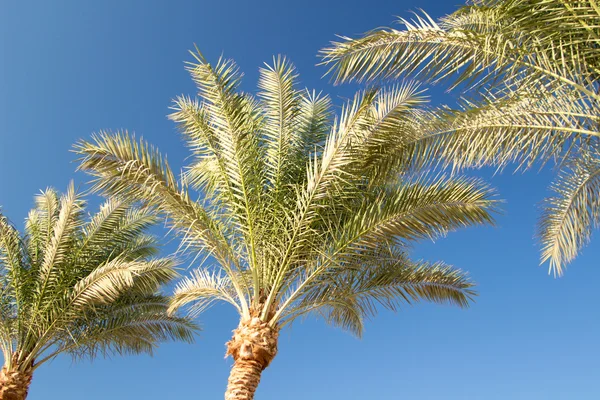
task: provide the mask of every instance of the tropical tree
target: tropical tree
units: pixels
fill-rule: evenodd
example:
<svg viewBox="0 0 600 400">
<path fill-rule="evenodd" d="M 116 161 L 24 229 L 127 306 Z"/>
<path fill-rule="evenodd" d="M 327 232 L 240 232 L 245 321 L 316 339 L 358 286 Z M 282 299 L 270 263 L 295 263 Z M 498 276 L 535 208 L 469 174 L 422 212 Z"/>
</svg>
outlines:
<svg viewBox="0 0 600 400">
<path fill-rule="evenodd" d="M 400 304 L 423 300 L 467 306 L 474 293 L 466 274 L 441 262 L 429 262 L 408 258 L 411 242 L 439 237 L 454 229 L 491 222 L 495 203 L 490 189 L 480 181 L 463 177 L 434 176 L 419 168 L 417 160 L 395 143 L 421 136 L 420 124 L 429 116 L 421 106 L 425 100 L 414 84 L 356 94 L 332 123 L 330 98 L 298 89 L 295 68 L 282 56 L 261 70 L 258 97 L 239 91 L 241 75 L 233 61 L 220 59 L 216 65 L 209 64 L 200 53 L 194 53 L 195 61 L 188 66 L 200 98 L 179 97 L 174 102 L 172 118 L 179 126 L 194 158 L 178 180 L 156 148 L 126 132 L 97 134 L 91 141 L 80 141 L 75 150 L 82 155 L 80 168 L 93 175 L 96 190 L 153 206 L 167 218 L 172 229 L 181 234 L 183 249 L 204 255 L 205 264 L 178 284 L 171 307 L 172 311 L 191 302 L 190 312 L 197 314 L 219 300 L 229 303 L 240 313 L 240 322 L 226 348 L 234 360 L 225 399 L 252 399 L 263 371 L 276 356 L 279 330 L 301 316 L 312 314 L 324 318 L 326 322 L 361 335 L 365 318 L 375 315 L 379 306 L 395 310 Z M 200 195 L 198 201 L 191 196 L 194 190 Z"/>
<path fill-rule="evenodd" d="M 378 81 L 413 75 L 433 83 L 450 79 L 450 89 L 461 88 L 471 94 L 458 110 L 441 110 L 425 129 L 431 131 L 418 146 L 434 159 L 442 159 L 456 168 L 489 165 L 501 167 L 515 162 L 522 170 L 554 160 L 559 167 L 556 180 L 551 187 L 553 193 L 545 202 L 538 229 L 542 246 L 541 263 L 549 261 L 550 272 L 561 275 L 566 264 L 573 260 L 590 238 L 592 228 L 600 222 L 600 154 L 598 150 L 600 99 L 598 80 L 600 69 L 600 3 L 594 0 L 481 0 L 475 1 L 436 22 L 427 15 L 417 15 L 414 20 L 401 19 L 404 29 L 377 29 L 357 39 L 344 38 L 323 51 L 324 60 L 337 82 L 355 80 Z"/>
<path fill-rule="evenodd" d="M 75 359 L 110 354 L 151 353 L 159 341 L 174 339 L 190 342 L 193 336 L 194 325 L 185 318 L 169 315 L 167 311 L 168 299 L 158 293 L 159 286 L 177 276 L 174 258 L 153 258 L 157 251 L 156 239 L 145 232 L 157 219 L 149 211 L 131 207 L 121 201 L 113 199 L 103 204 L 98 213 L 85 220 L 84 202 L 71 185 L 63 196 L 49 188 L 35 198 L 35 206 L 26 218 L 24 234 L 20 234 L 4 215 L 0 214 L 0 344 L 4 359 L 4 365 L 0 373 L 0 400 L 22 400 L 26 398 L 33 373 L 38 367 L 62 353 L 71 354 Z"/>
</svg>

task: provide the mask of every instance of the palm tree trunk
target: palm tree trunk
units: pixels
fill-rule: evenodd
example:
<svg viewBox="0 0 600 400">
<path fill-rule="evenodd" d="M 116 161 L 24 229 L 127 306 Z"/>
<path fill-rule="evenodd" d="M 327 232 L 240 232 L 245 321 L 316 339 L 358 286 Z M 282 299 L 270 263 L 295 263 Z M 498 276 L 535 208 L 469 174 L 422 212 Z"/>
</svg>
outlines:
<svg viewBox="0 0 600 400">
<path fill-rule="evenodd" d="M 22 371 L 14 365 L 10 369 L 5 365 L 0 372 L 0 400 L 25 400 L 27 397 L 29 388 L 32 378 L 32 371 L 30 367 Z"/>
<path fill-rule="evenodd" d="M 232 367 L 228 381 L 228 385 L 225 397 L 226 400 L 250 400 L 254 399 L 254 395 L 260 381 L 263 368 L 259 363 L 253 360 L 237 360 Z"/>
<path fill-rule="evenodd" d="M 227 343 L 227 354 L 233 357 L 234 363 L 230 373 L 227 390 L 225 394 L 225 400 L 252 400 L 261 378 L 262 371 L 270 364 L 277 352 L 278 328 L 273 328 L 256 317 L 249 320 L 241 321 L 239 326 L 234 332 L 232 340 Z"/>
</svg>

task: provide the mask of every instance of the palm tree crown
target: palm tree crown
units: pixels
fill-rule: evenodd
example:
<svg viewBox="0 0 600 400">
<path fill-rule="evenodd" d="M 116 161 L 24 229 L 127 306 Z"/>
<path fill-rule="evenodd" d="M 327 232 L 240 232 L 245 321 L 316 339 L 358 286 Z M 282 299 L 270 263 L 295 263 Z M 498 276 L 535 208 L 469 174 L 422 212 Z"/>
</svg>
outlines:
<svg viewBox="0 0 600 400">
<path fill-rule="evenodd" d="M 61 196 L 52 189 L 47 189 L 35 198 L 35 208 L 31 210 L 25 222 L 25 232 L 22 236 L 4 215 L 0 215 L 0 344 L 5 363 L 0 376 L 0 398 L 7 400 L 25 399 L 34 369 L 61 353 L 70 353 L 74 358 L 93 357 L 98 354 L 116 354 L 152 352 L 158 342 L 168 339 L 191 341 L 194 325 L 186 319 L 167 314 L 168 300 L 157 292 L 159 287 L 177 275 L 173 258 L 151 258 L 157 251 L 156 239 L 145 232 L 157 219 L 147 211 L 131 207 L 118 200 L 108 200 L 95 215 L 85 222 L 84 203 L 71 184 L 67 193 Z"/>
<path fill-rule="evenodd" d="M 261 373 L 277 353 L 277 332 L 296 318 L 311 313 L 360 336 L 365 318 L 376 313 L 378 304 L 394 310 L 398 305 L 422 299 L 465 306 L 473 295 L 472 284 L 463 272 L 440 262 L 432 263 L 410 259 L 407 252 L 412 241 L 438 237 L 458 228 L 491 222 L 492 191 L 479 181 L 460 177 L 431 176 L 419 168 L 419 163 L 402 144 L 422 135 L 419 125 L 429 117 L 427 111 L 419 107 L 425 100 L 416 86 L 409 84 L 357 94 L 332 122 L 329 98 L 296 88 L 296 70 L 285 58 L 277 57 L 272 65 L 261 68 L 258 97 L 239 91 L 241 75 L 233 61 L 222 59 L 212 66 L 198 53 L 188 68 L 199 90 L 198 100 L 183 96 L 175 99 L 171 118 L 178 124 L 194 157 L 178 181 L 166 161 L 153 146 L 126 133 L 100 133 L 91 141 L 81 141 L 75 150 L 82 154 L 81 167 L 96 177 L 95 188 L 109 194 L 123 196 L 150 204 L 167 216 L 173 229 L 181 234 L 184 249 L 204 253 L 214 264 L 207 263 L 177 285 L 171 309 L 193 302 L 192 312 L 200 312 L 217 300 L 228 302 L 238 310 L 242 321 L 227 349 L 235 361 L 226 398 L 251 399 Z M 189 191 L 197 190 L 202 199 L 194 201 Z"/>
<path fill-rule="evenodd" d="M 600 155 L 598 147 L 599 135 L 600 94 L 597 83 L 600 71 L 599 25 L 600 21 L 600 6 L 593 0 L 478 0 L 437 22 L 425 14 L 412 21 L 400 20 L 406 29 L 378 29 L 358 39 L 344 38 L 323 51 L 324 63 L 329 65 L 336 81 L 394 79 L 411 74 L 433 82 L 449 78 L 457 86 L 483 95 L 474 100 L 466 101 L 460 111 L 441 110 L 431 124 L 423 129 L 431 131 L 423 139 L 430 145 L 422 146 L 457 167 L 489 165 L 503 166 L 514 162 L 521 168 L 529 168 L 537 161 L 546 162 L 553 159 L 561 166 L 552 188 L 553 195 L 546 200 L 539 225 L 539 235 L 542 245 L 541 262 L 550 262 L 550 270 L 561 276 L 565 264 L 573 260 L 583 245 L 589 241 L 592 227 L 600 222 Z"/>
</svg>

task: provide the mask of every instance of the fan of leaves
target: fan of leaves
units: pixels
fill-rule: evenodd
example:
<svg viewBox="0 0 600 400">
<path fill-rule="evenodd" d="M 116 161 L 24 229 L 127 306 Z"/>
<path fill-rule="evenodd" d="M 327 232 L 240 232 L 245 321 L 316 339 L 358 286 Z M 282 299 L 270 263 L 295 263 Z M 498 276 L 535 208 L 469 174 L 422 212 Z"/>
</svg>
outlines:
<svg viewBox="0 0 600 400">
<path fill-rule="evenodd" d="M 86 220 L 84 211 L 85 203 L 71 185 L 63 196 L 52 189 L 45 190 L 35 198 L 35 206 L 26 218 L 24 234 L 20 234 L 4 215 L 0 214 L 0 344 L 7 369 L 12 371 L 25 370 L 29 372 L 61 353 L 68 353 L 77 358 L 94 356 L 98 354 L 119 354 L 152 352 L 159 342 L 169 339 L 192 341 L 195 325 L 186 319 L 167 314 L 168 299 L 158 292 L 160 286 L 177 276 L 175 259 L 169 258 L 155 258 L 158 241 L 146 231 L 157 220 L 149 211 L 132 207 L 123 201 L 112 199 L 103 204 L 98 213 Z"/>
<path fill-rule="evenodd" d="M 410 147 L 424 135 L 421 126 L 430 116 L 422 106 L 425 100 L 419 87 L 411 83 L 356 94 L 333 119 L 329 97 L 297 88 L 297 71 L 283 56 L 260 70 L 259 93 L 256 97 L 239 90 L 241 76 L 233 60 L 220 59 L 216 65 L 209 64 L 200 53 L 194 53 L 196 60 L 188 68 L 198 87 L 198 98 L 180 97 L 174 101 L 172 119 L 178 124 L 194 158 L 178 181 L 161 154 L 153 147 L 127 133 L 101 133 L 77 145 L 82 169 L 95 176 L 95 189 L 155 207 L 181 236 L 184 250 L 203 254 L 216 262 L 214 266 L 205 265 L 177 286 L 172 309 L 193 302 L 192 311 L 201 311 L 217 300 L 231 303 L 245 320 L 254 316 L 273 326 L 282 326 L 312 311 L 331 323 L 361 335 L 364 319 L 376 313 L 376 303 L 391 308 L 423 299 L 466 306 L 474 293 L 466 274 L 445 264 L 413 260 L 407 256 L 412 242 L 435 238 L 459 228 L 490 223 L 495 203 L 490 189 L 478 180 L 459 177 L 432 176 L 419 167 Z M 202 199 L 194 201 L 189 192 L 197 191 Z"/>
</svg>

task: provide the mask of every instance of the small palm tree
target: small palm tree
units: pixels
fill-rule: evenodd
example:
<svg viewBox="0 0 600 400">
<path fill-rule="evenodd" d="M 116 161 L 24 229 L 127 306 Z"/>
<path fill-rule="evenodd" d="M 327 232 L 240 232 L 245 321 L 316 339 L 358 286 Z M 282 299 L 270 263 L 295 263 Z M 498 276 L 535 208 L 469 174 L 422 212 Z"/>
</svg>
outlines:
<svg viewBox="0 0 600 400">
<path fill-rule="evenodd" d="M 556 182 L 552 186 L 553 195 L 546 200 L 539 226 L 539 235 L 543 248 L 540 262 L 549 261 L 551 272 L 561 276 L 565 265 L 574 259 L 580 250 L 590 239 L 592 227 L 600 223 L 600 163 L 599 138 L 600 92 L 597 85 L 600 72 L 600 51 L 599 42 L 600 6 L 592 0 L 478 0 L 441 19 L 438 23 L 425 14 L 412 21 L 400 20 L 406 29 L 377 29 L 358 39 L 344 38 L 323 51 L 324 63 L 330 65 L 336 81 L 393 79 L 412 74 L 433 82 L 450 78 L 456 86 L 484 95 L 466 102 L 462 110 L 440 112 L 425 129 L 430 131 L 417 146 L 459 168 L 486 165 L 504 166 L 515 162 L 521 168 L 530 168 L 536 160 L 543 163 L 555 158 L 560 167 Z"/>
<path fill-rule="evenodd" d="M 108 200 L 89 221 L 84 222 L 84 203 L 71 184 L 66 194 L 59 196 L 55 190 L 47 189 L 35 198 L 35 208 L 31 210 L 25 222 L 25 234 L 21 235 L 5 216 L 0 214 L 0 344 L 4 358 L 4 366 L 0 373 L 0 400 L 22 400 L 26 398 L 33 373 L 38 367 L 62 353 L 70 353 L 74 358 L 93 357 L 99 354 L 118 354 L 152 352 L 158 342 L 168 339 L 192 341 L 194 326 L 188 319 L 167 315 L 168 299 L 157 293 L 159 286 L 176 276 L 175 263 L 172 258 L 151 258 L 157 251 L 155 238 L 144 232 L 155 222 L 155 217 L 144 210 L 133 208 L 117 200 Z"/>
<path fill-rule="evenodd" d="M 412 241 L 435 238 L 457 228 L 488 223 L 494 204 L 490 190 L 480 182 L 462 177 L 430 177 L 416 166 L 410 154 L 395 144 L 422 134 L 419 125 L 429 117 L 419 106 L 424 100 L 416 86 L 407 85 L 355 95 L 332 124 L 329 98 L 296 89 L 297 74 L 291 64 L 279 56 L 272 65 L 261 69 L 258 98 L 238 91 L 241 77 L 234 62 L 222 59 L 213 67 L 198 53 L 188 68 L 199 89 L 199 99 L 177 98 L 171 118 L 178 123 L 194 157 L 178 182 L 165 160 L 154 147 L 125 133 L 102 133 L 77 145 L 76 149 L 82 156 L 80 168 L 96 176 L 95 188 L 108 194 L 123 196 L 154 206 L 168 217 L 173 229 L 182 235 L 184 249 L 203 253 L 215 264 L 201 267 L 177 286 L 171 310 L 193 302 L 191 312 L 200 312 L 217 300 L 231 303 L 240 314 L 240 323 L 226 349 L 234 360 L 225 397 L 229 399 L 252 399 L 263 371 L 276 356 L 279 330 L 301 316 L 312 314 L 360 336 L 365 318 L 375 314 L 379 305 L 395 310 L 399 304 L 425 300 L 466 306 L 473 295 L 472 284 L 463 272 L 440 262 L 412 261 L 407 254 Z M 197 190 L 202 199 L 191 199 L 191 189 Z"/>
</svg>

